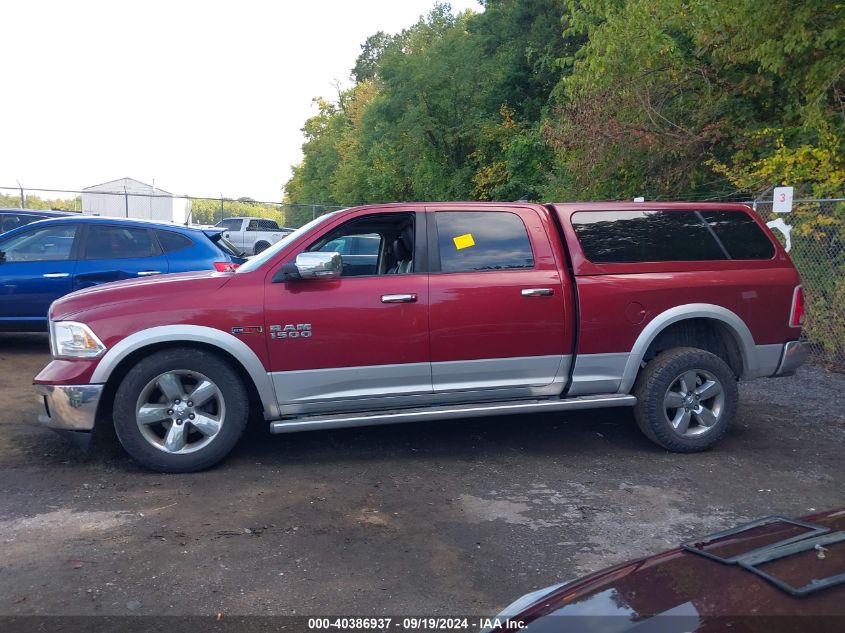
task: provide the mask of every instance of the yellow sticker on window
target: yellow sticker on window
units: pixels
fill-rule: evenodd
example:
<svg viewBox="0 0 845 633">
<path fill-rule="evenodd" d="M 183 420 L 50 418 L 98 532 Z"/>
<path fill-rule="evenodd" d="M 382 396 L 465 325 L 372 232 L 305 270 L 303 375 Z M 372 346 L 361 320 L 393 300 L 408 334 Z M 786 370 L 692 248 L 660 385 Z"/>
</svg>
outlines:
<svg viewBox="0 0 845 633">
<path fill-rule="evenodd" d="M 454 237 L 453 241 L 457 249 L 459 250 L 474 246 L 475 242 L 473 237 L 471 233 L 466 234 Z"/>
</svg>

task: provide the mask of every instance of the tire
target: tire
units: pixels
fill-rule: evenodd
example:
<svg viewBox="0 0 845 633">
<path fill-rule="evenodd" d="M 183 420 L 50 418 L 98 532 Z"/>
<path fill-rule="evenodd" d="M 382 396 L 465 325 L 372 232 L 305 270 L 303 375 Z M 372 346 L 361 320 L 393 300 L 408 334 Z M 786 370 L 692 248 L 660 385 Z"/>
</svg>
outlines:
<svg viewBox="0 0 845 633">
<path fill-rule="evenodd" d="M 720 440 L 727 432 L 735 417 L 738 406 L 738 390 L 734 373 L 722 359 L 712 353 L 696 348 L 674 348 L 660 354 L 648 363 L 638 376 L 633 391 L 638 403 L 634 406 L 634 415 L 640 429 L 650 440 L 670 451 L 687 453 L 704 451 Z"/>
<path fill-rule="evenodd" d="M 267 249 L 271 245 L 264 241 L 259 241 L 254 246 L 254 254 L 257 255 Z"/>
<path fill-rule="evenodd" d="M 123 379 L 116 392 L 113 410 L 114 427 L 120 443 L 130 456 L 145 467 L 160 472 L 179 473 L 200 471 L 213 466 L 229 454 L 245 431 L 248 417 L 249 401 L 243 381 L 229 363 L 212 353 L 191 348 L 175 348 L 157 352 L 138 362 Z"/>
</svg>

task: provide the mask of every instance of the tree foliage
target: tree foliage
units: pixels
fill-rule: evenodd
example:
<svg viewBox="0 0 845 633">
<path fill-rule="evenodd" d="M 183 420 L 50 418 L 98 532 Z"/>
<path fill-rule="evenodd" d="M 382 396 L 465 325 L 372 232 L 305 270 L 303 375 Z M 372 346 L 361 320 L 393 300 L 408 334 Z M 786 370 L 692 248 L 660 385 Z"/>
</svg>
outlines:
<svg viewBox="0 0 845 633">
<path fill-rule="evenodd" d="M 69 199 L 63 198 L 49 199 L 34 195 L 25 194 L 25 208 L 29 209 L 46 210 L 81 211 L 81 196 Z M 0 194 L 0 208 L 17 208 L 21 207 L 21 199 L 19 194 Z"/>
<path fill-rule="evenodd" d="M 200 224 L 214 225 L 224 217 L 258 217 L 274 219 L 281 226 L 285 221 L 285 211 L 277 205 L 256 202 L 248 197 L 235 200 L 195 199 L 191 200 L 191 223 Z"/>
<path fill-rule="evenodd" d="M 719 0 L 486 0 L 483 12 L 455 15 L 447 4 L 438 4 L 415 24 L 397 34 L 376 33 L 367 39 L 351 73 L 354 84 L 333 101 L 316 99 L 317 113 L 304 124 L 304 157 L 285 186 L 287 202 L 349 204 L 387 200 L 620 198 L 632 196 L 719 197 L 756 194 L 771 185 L 793 184 L 811 195 L 841 194 L 845 185 L 845 4 L 840 0 L 736 0 L 730 3 Z"/>
</svg>

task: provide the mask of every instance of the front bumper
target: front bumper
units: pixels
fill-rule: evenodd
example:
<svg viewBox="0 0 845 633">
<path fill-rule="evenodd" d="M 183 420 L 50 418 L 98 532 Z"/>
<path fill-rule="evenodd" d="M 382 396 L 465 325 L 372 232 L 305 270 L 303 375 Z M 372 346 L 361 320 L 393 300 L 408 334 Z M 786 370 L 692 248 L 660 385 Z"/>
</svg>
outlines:
<svg viewBox="0 0 845 633">
<path fill-rule="evenodd" d="M 56 385 L 36 384 L 35 388 L 40 407 L 38 419 L 39 423 L 56 430 L 81 431 L 93 431 L 100 399 L 105 385 L 92 384 L 84 385 Z"/>
<path fill-rule="evenodd" d="M 777 376 L 785 376 L 792 375 L 798 367 L 804 363 L 808 355 L 809 351 L 808 346 L 804 343 L 800 341 L 793 341 L 785 343 L 783 349 L 778 367 L 774 375 Z"/>
</svg>

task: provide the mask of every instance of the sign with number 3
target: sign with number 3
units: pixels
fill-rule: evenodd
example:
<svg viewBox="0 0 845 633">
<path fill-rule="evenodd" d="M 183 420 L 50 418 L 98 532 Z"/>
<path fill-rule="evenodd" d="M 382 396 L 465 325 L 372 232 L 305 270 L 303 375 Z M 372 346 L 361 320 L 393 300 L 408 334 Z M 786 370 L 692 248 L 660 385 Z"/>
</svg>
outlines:
<svg viewBox="0 0 845 633">
<path fill-rule="evenodd" d="M 792 211 L 793 193 L 793 187 L 790 186 L 786 187 L 777 187 L 774 189 L 773 204 L 772 210 L 776 213 L 788 213 Z"/>
</svg>

